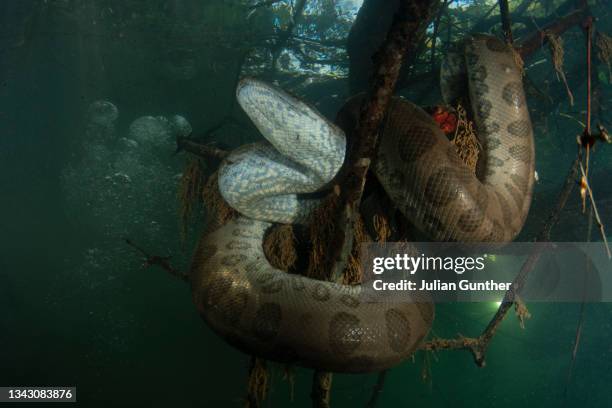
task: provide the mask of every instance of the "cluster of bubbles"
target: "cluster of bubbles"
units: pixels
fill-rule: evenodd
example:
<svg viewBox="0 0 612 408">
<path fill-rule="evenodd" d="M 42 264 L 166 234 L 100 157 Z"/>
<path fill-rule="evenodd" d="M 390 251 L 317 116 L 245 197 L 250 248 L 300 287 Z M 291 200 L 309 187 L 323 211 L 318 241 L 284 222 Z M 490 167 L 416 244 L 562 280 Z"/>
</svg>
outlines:
<svg viewBox="0 0 612 408">
<path fill-rule="evenodd" d="M 78 272 L 84 289 L 92 290 L 117 284 L 123 274 L 132 269 L 139 258 L 132 248 L 125 244 L 124 238 L 130 237 L 143 246 L 154 251 L 168 252 L 168 247 L 176 244 L 178 236 L 177 207 L 176 193 L 182 164 L 182 159 L 172 156 L 177 136 L 188 136 L 191 132 L 191 126 L 183 116 L 144 116 L 137 118 L 124 130 L 118 128 L 119 109 L 110 101 L 97 101 L 92 103 L 87 111 L 87 121 L 79 155 L 76 160 L 63 170 L 61 182 L 65 199 L 65 208 L 76 228 L 90 241 L 84 244 L 84 252 L 76 260 Z"/>
</svg>

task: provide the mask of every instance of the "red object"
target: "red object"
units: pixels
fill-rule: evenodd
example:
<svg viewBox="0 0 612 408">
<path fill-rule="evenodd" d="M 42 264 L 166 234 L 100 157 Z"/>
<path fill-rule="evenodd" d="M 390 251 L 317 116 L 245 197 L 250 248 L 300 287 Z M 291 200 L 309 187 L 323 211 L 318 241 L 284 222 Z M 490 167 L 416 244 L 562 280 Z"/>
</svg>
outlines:
<svg viewBox="0 0 612 408">
<path fill-rule="evenodd" d="M 452 113 L 446 110 L 440 106 L 436 106 L 432 115 L 433 119 L 439 124 L 441 130 L 446 134 L 454 133 L 456 129 L 457 125 L 457 117 Z"/>
</svg>

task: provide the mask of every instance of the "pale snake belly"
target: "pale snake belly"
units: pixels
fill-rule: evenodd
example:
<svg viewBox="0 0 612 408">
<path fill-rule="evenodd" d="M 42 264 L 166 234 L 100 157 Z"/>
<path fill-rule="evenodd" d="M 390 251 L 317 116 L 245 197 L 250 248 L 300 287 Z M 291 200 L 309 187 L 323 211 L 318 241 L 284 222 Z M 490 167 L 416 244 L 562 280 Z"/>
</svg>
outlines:
<svg viewBox="0 0 612 408">
<path fill-rule="evenodd" d="M 192 297 L 202 317 L 214 331 L 231 344 L 248 353 L 269 359 L 333 372 L 367 372 L 387 369 L 407 359 L 428 333 L 434 318 L 434 306 L 428 296 L 414 293 L 378 293 L 374 301 L 363 301 L 368 288 L 320 281 L 286 273 L 271 266 L 263 251 L 262 244 L 265 232 L 272 222 L 304 223 L 320 201 L 303 194 L 315 192 L 331 181 L 343 164 L 346 146 L 344 133 L 315 110 L 282 90 L 253 79 L 243 79 L 237 89 L 237 100 L 267 141 L 239 148 L 226 159 L 219 169 L 219 189 L 226 201 L 243 215 L 201 238 L 191 268 Z M 412 103 L 395 97 L 380 137 L 378 152 L 373 165 L 374 173 L 398 209 L 432 240 L 503 242 L 512 240 L 522 228 L 531 202 L 535 158 L 532 129 L 523 91 L 521 75 L 510 49 L 501 41 L 485 35 L 474 35 L 465 40 L 460 53 L 450 54 L 442 68 L 443 97 L 449 101 L 468 89 L 483 154 L 478 177 L 460 160 L 455 149 L 428 114 Z M 358 97 L 347 103 L 339 115 L 340 120 L 354 124 L 360 101 Z"/>
</svg>

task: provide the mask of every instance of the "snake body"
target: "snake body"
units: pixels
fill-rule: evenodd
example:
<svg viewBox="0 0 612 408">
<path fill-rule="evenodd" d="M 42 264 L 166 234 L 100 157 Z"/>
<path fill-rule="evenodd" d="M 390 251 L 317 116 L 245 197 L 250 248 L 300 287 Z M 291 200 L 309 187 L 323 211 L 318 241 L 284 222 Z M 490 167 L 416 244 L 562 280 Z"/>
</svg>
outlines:
<svg viewBox="0 0 612 408">
<path fill-rule="evenodd" d="M 379 292 L 374 301 L 367 301 L 368 288 L 320 281 L 285 273 L 272 267 L 265 257 L 262 246 L 265 231 L 273 222 L 304 223 L 318 201 L 304 193 L 315 192 L 331 180 L 343 164 L 346 147 L 344 133 L 315 110 L 282 90 L 253 79 L 243 79 L 237 89 L 238 102 L 268 141 L 240 147 L 226 159 L 219 171 L 219 189 L 226 201 L 243 215 L 202 237 L 195 253 L 191 270 L 192 299 L 203 318 L 222 338 L 245 352 L 269 359 L 334 372 L 370 372 L 389 368 L 408 358 L 428 333 L 434 318 L 434 305 L 424 294 Z M 468 89 L 480 141 L 485 153 L 479 164 L 478 177 L 463 163 L 436 123 L 420 108 L 402 99 L 394 98 L 381 136 L 373 171 L 398 209 L 433 240 L 484 241 L 511 241 L 521 229 L 530 205 L 534 170 L 534 151 L 532 130 L 519 72 L 511 50 L 502 42 L 490 36 L 474 35 L 465 40 L 460 53 L 449 55 L 443 67 L 441 82 L 445 99 L 453 99 Z M 355 98 L 345 105 L 339 115 L 340 122 L 355 123 L 361 99 Z"/>
</svg>

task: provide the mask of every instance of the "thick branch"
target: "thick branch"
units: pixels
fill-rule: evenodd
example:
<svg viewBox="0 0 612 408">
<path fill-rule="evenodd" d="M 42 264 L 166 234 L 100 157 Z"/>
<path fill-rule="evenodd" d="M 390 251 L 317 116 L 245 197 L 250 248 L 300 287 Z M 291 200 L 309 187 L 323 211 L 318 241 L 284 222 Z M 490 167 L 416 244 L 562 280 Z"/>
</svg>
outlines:
<svg viewBox="0 0 612 408">
<path fill-rule="evenodd" d="M 346 266 L 348 257 L 353 245 L 353 233 L 367 173 L 377 145 L 378 131 L 391 100 L 403 59 L 408 48 L 413 45 L 420 29 L 428 24 L 434 7 L 439 3 L 433 0 L 402 0 L 395 15 L 384 44 L 374 57 L 375 70 L 371 78 L 369 90 L 364 103 L 361 108 L 358 124 L 354 133 L 355 145 L 350 149 L 349 158 L 350 165 L 347 176 L 343 179 L 340 198 L 342 204 L 342 214 L 336 218 L 336 236 L 331 241 L 330 258 L 334 264 L 328 269 L 333 277 L 338 278 Z"/>
<path fill-rule="evenodd" d="M 513 38 L 511 24 L 511 20 L 508 2 L 508 0 L 499 0 L 500 13 L 502 24 L 502 29 L 504 33 L 505 39 L 508 44 L 513 44 Z"/>
<path fill-rule="evenodd" d="M 551 34 L 557 37 L 573 26 L 583 23 L 590 15 L 588 9 L 583 8 L 571 12 L 568 14 L 548 24 L 533 34 L 527 37 L 520 47 L 519 52 L 523 59 L 532 54 L 547 43 L 546 34 Z"/>
<path fill-rule="evenodd" d="M 439 31 L 440 23 L 442 15 L 444 14 L 449 4 L 449 0 L 444 0 L 443 4 L 440 8 L 437 14 L 436 18 L 434 22 L 432 37 L 431 41 L 430 60 L 430 66 L 432 71 L 436 70 L 435 69 L 435 59 L 437 39 Z M 451 2 L 454 0 L 450 0 Z"/>
<path fill-rule="evenodd" d="M 177 152 L 184 150 L 196 155 L 205 159 L 211 159 L 221 160 L 225 158 L 230 153 L 225 150 L 219 149 L 209 144 L 204 144 L 196 142 L 188 138 L 183 137 L 179 137 L 177 140 Z"/>
<path fill-rule="evenodd" d="M 569 29 L 586 21 L 590 15 L 588 10 L 584 9 L 580 9 L 571 12 L 565 16 L 558 19 L 550 23 L 540 30 L 537 30 L 531 34 L 526 36 L 526 40 L 522 42 L 522 45 L 517 48 L 524 61 L 540 49 L 547 41 L 544 33 L 548 32 L 560 35 Z M 438 78 L 440 74 L 439 68 L 425 72 L 418 73 L 405 80 L 398 83 L 398 87 L 402 89 L 427 83 L 433 78 Z"/>
</svg>

